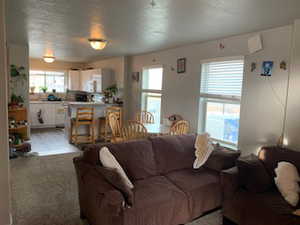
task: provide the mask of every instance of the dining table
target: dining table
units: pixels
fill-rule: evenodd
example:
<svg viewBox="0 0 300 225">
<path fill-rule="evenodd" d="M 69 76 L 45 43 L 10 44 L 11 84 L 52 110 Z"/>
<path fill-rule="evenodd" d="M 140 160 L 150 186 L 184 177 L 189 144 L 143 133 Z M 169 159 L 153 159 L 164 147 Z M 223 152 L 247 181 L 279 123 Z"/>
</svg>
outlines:
<svg viewBox="0 0 300 225">
<path fill-rule="evenodd" d="M 148 134 L 156 136 L 166 135 L 169 134 L 170 130 L 170 128 L 171 126 L 164 124 L 159 124 L 143 123 L 144 126 L 147 130 Z"/>
</svg>

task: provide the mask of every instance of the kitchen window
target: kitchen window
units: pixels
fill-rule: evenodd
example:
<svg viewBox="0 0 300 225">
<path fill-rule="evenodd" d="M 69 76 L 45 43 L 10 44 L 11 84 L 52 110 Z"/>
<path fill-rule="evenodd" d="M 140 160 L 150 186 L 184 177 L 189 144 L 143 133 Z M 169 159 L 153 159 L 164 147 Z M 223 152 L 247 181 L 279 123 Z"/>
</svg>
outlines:
<svg viewBox="0 0 300 225">
<path fill-rule="evenodd" d="M 153 114 L 154 116 L 154 120 L 156 124 L 160 124 L 161 116 L 161 104 L 162 90 L 163 72 L 163 68 L 160 66 L 156 67 L 143 68 L 142 80 L 142 84 L 141 105 L 141 109 L 149 112 Z"/>
<path fill-rule="evenodd" d="M 65 72 L 57 71 L 44 71 L 30 70 L 30 76 L 29 80 L 30 84 L 30 88 L 35 87 L 34 90 L 35 93 L 39 93 L 43 92 L 42 88 L 46 87 L 47 88 L 47 92 L 53 92 L 53 90 L 54 90 L 59 93 L 64 93 L 66 90 L 66 74 Z"/>
<path fill-rule="evenodd" d="M 202 63 L 200 97 L 199 131 L 209 133 L 213 139 L 221 143 L 237 147 L 238 143 L 240 113 L 240 104 L 242 93 L 242 88 L 244 69 L 244 62 L 243 58 L 230 58 L 232 59 L 227 59 L 207 61 Z"/>
</svg>

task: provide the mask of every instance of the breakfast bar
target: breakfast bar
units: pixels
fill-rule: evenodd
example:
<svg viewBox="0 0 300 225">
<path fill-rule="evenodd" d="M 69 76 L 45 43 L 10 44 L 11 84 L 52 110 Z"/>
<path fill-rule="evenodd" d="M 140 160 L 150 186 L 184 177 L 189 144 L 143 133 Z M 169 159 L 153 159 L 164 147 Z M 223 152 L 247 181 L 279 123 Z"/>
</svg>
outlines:
<svg viewBox="0 0 300 225">
<path fill-rule="evenodd" d="M 80 108 L 92 108 L 94 109 L 94 113 L 93 118 L 94 116 L 93 126 L 95 137 L 100 137 L 100 134 L 101 126 L 104 125 L 99 122 L 100 118 L 105 118 L 105 116 L 106 108 L 112 106 L 116 106 L 116 104 L 109 104 L 94 102 L 69 102 L 66 104 L 67 110 L 66 110 L 65 131 L 67 138 L 68 136 L 69 142 L 72 142 L 71 138 L 72 118 L 73 120 L 76 118 L 77 114 L 77 110 Z M 87 134 L 89 132 L 87 127 L 81 126 L 83 127 L 78 128 L 78 134 L 81 135 Z"/>
</svg>

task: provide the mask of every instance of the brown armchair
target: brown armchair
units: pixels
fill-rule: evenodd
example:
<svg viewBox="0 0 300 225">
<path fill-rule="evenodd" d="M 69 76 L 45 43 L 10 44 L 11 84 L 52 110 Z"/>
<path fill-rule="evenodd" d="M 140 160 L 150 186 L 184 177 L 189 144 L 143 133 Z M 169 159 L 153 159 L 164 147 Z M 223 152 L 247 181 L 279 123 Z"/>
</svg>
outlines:
<svg viewBox="0 0 300 225">
<path fill-rule="evenodd" d="M 254 171 L 253 175 L 252 177 L 251 172 L 247 175 L 236 167 L 221 172 L 221 181 L 223 196 L 223 215 L 225 221 L 231 221 L 239 225 L 293 225 L 300 224 L 300 218 L 292 214 L 295 209 L 300 207 L 299 203 L 297 207 L 293 207 L 286 202 L 277 189 L 274 183 L 274 179 L 275 175 L 274 170 L 277 166 L 278 162 L 285 161 L 293 163 L 300 172 L 300 152 L 295 151 L 284 148 L 274 147 L 263 147 L 255 160 L 261 163 L 262 167 L 251 168 L 254 164 L 249 163 L 250 170 Z M 268 183 L 271 185 L 262 185 L 263 187 L 259 192 L 257 188 L 264 183 Z M 262 178 L 262 174 L 266 174 L 265 179 L 255 179 L 256 176 Z M 249 183 L 254 184 L 251 189 Z M 260 168 L 261 174 L 256 168 Z M 236 164 L 239 165 L 239 159 Z M 246 181 L 248 185 L 243 183 Z"/>
</svg>

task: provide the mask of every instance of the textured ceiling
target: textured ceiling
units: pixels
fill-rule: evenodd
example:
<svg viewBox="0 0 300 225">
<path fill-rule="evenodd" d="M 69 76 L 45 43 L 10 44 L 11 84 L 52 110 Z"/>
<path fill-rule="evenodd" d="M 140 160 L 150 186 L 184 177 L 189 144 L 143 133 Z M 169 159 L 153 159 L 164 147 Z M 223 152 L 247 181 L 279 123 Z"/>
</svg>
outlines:
<svg viewBox="0 0 300 225">
<path fill-rule="evenodd" d="M 153 8 L 148 0 L 7 0 L 8 41 L 15 43 L 29 43 L 31 57 L 40 58 L 45 54 L 54 54 L 58 59 L 68 61 L 86 61 L 97 58 L 144 53 L 156 50 L 168 48 L 194 42 L 199 42 L 283 25 L 291 24 L 293 20 L 300 17 L 300 0 L 155 0 L 156 4 Z M 90 48 L 87 38 L 106 38 L 110 42 L 104 51 L 96 51 Z"/>
</svg>

